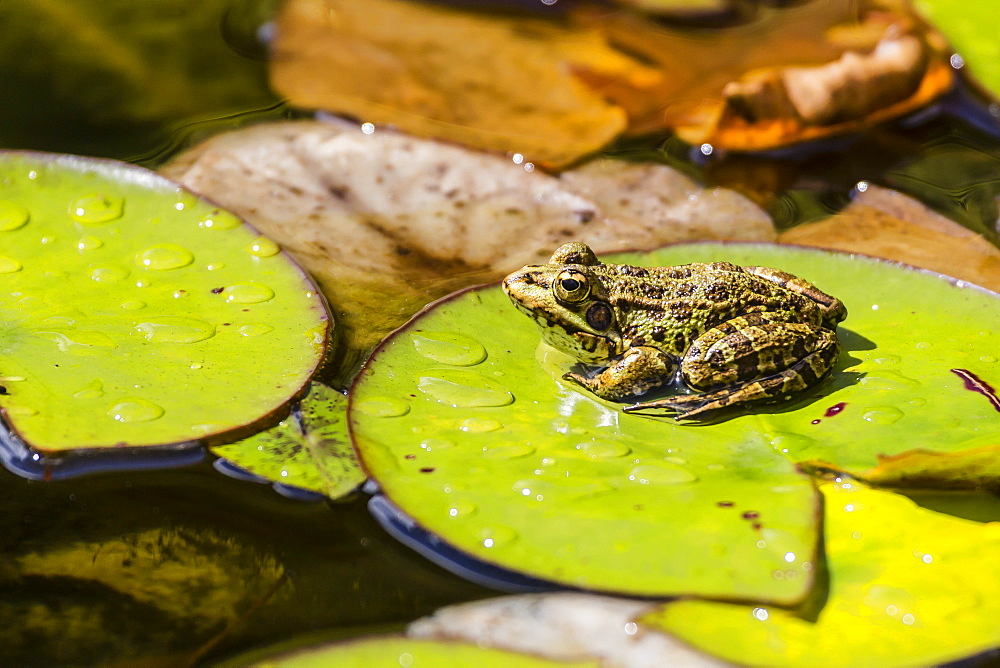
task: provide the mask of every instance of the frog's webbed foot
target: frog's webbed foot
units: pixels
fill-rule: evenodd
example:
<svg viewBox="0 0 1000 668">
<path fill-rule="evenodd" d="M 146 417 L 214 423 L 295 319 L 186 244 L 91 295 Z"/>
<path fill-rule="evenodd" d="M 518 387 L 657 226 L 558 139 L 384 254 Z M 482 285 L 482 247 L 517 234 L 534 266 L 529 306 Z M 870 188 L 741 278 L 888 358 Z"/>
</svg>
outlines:
<svg viewBox="0 0 1000 668">
<path fill-rule="evenodd" d="M 567 373 L 562 377 L 584 387 L 603 399 L 617 400 L 636 395 L 640 395 L 669 381 L 677 370 L 677 363 L 675 359 L 655 348 L 643 346 L 637 346 L 629 349 L 593 378 L 576 373 Z"/>
</svg>

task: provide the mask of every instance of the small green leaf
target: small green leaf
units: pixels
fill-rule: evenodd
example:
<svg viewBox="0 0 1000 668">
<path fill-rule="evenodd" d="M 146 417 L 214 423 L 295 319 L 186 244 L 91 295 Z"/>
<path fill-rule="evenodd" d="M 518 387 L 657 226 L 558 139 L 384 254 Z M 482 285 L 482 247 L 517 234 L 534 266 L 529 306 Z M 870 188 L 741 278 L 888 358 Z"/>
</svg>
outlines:
<svg viewBox="0 0 1000 668">
<path fill-rule="evenodd" d="M 374 636 L 367 638 L 294 651 L 289 653 L 265 658 L 255 662 L 264 665 L 291 668 L 321 668 L 329 666 L 366 668 L 373 666 L 474 666 L 486 668 L 502 668 L 515 665 L 529 668 L 558 667 L 573 668 L 598 667 L 598 660 L 566 662 L 548 660 L 539 657 L 469 644 L 445 641 L 417 639 L 394 636 Z"/>
<path fill-rule="evenodd" d="M 312 382 L 308 393 L 292 411 L 289 417 L 270 429 L 235 443 L 211 448 L 214 453 L 255 474 L 272 481 L 321 493 L 335 500 L 353 490 L 365 479 L 347 434 L 346 419 L 347 400 L 344 395 L 318 382 Z"/>
<path fill-rule="evenodd" d="M 932 665 L 947 663 L 1000 646 L 1000 523 L 982 524 L 952 517 L 918 507 L 906 497 L 853 484 L 832 484 L 822 487 L 826 498 L 826 545 L 831 584 L 829 596 L 816 621 L 807 621 L 793 612 L 764 606 L 736 605 L 704 601 L 675 601 L 641 618 L 641 624 L 671 633 L 689 644 L 739 664 L 783 666 L 802 665 L 847 666 Z"/>
<path fill-rule="evenodd" d="M 151 172 L 119 163 L 45 154 L 0 153 L 0 387 L 0 407 L 9 428 L 36 453 L 51 454 L 86 448 L 165 445 L 222 439 L 235 430 L 251 429 L 283 409 L 308 381 L 322 359 L 330 324 L 320 296 L 299 267 L 237 218 Z"/>
</svg>

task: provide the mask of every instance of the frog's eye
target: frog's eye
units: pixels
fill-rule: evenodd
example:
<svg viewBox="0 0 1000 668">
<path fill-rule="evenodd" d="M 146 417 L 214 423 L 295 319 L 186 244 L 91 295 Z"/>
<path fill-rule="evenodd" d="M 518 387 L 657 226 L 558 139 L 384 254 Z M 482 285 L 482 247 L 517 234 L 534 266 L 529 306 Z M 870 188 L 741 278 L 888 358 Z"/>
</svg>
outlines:
<svg viewBox="0 0 1000 668">
<path fill-rule="evenodd" d="M 576 270 L 568 269 L 559 273 L 553 285 L 554 295 L 558 301 L 569 304 L 575 304 L 584 301 L 590 295 L 590 284 L 586 275 Z"/>
</svg>

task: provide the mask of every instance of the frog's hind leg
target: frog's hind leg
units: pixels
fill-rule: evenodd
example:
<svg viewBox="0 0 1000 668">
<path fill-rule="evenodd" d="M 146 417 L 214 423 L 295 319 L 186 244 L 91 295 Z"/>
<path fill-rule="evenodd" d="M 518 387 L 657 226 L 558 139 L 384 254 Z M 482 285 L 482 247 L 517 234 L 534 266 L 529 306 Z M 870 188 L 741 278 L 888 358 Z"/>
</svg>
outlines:
<svg viewBox="0 0 1000 668">
<path fill-rule="evenodd" d="M 648 409 L 667 409 L 676 413 L 676 419 L 690 419 L 728 406 L 786 399 L 817 383 L 834 365 L 839 355 L 840 345 L 833 330 L 800 323 L 779 322 L 777 314 L 759 313 L 736 318 L 709 331 L 692 346 L 682 363 L 682 373 L 689 386 L 707 391 L 698 394 L 675 396 L 629 406 L 624 409 L 629 412 Z"/>
</svg>

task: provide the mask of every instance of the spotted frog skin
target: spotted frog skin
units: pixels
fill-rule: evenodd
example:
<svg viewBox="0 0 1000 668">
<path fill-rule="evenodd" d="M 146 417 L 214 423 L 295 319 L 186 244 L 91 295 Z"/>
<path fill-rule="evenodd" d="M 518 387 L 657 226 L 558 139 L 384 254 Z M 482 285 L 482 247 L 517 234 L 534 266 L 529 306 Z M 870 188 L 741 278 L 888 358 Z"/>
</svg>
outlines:
<svg viewBox="0 0 1000 668">
<path fill-rule="evenodd" d="M 783 400 L 814 385 L 835 365 L 840 349 L 835 326 L 847 316 L 845 304 L 804 280 L 780 270 L 720 262 L 649 268 L 601 263 L 587 245 L 573 241 L 558 248 L 547 264 L 526 266 L 504 278 L 503 288 L 515 306 L 536 321 L 546 342 L 587 364 L 606 367 L 593 377 L 569 372 L 563 377 L 608 400 L 621 400 L 673 382 L 677 375 L 695 393 L 677 395 L 624 407 L 626 411 L 656 408 L 668 409 L 677 418 L 700 418 L 728 406 Z"/>
</svg>

